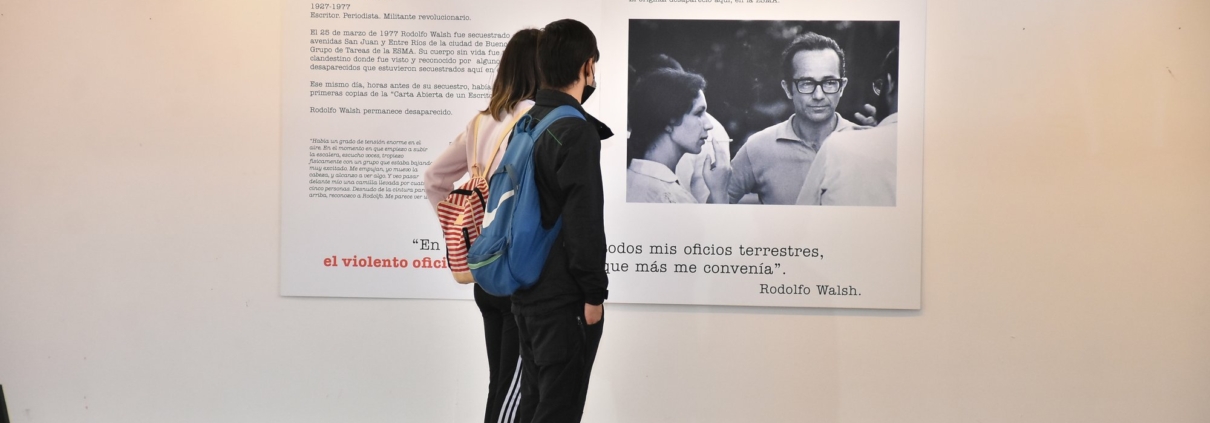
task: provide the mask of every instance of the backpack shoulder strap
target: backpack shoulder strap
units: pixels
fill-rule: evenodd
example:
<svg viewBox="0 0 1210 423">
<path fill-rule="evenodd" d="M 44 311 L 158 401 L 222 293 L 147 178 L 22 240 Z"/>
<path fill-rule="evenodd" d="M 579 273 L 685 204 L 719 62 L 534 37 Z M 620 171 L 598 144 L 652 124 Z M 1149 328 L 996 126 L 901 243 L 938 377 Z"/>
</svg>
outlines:
<svg viewBox="0 0 1210 423">
<path fill-rule="evenodd" d="M 564 105 L 556 108 L 550 112 L 539 121 L 534 132 L 536 138 L 541 136 L 542 132 L 544 132 L 557 120 L 567 117 L 575 117 L 584 120 L 584 116 L 575 108 L 569 105 Z"/>
<path fill-rule="evenodd" d="M 492 162 L 494 162 L 495 158 L 498 153 L 503 141 L 509 137 L 513 131 L 513 129 L 519 120 L 528 113 L 529 109 L 519 111 L 509 124 L 503 130 L 489 158 L 488 164 L 479 171 L 477 176 L 486 179 L 488 171 L 491 167 Z"/>
<path fill-rule="evenodd" d="M 474 140 L 473 142 L 472 155 L 472 161 L 470 169 L 472 173 L 472 177 L 477 172 L 479 167 L 478 158 L 479 123 L 484 114 L 480 113 L 476 115 L 473 124 L 473 131 L 472 136 Z"/>
</svg>

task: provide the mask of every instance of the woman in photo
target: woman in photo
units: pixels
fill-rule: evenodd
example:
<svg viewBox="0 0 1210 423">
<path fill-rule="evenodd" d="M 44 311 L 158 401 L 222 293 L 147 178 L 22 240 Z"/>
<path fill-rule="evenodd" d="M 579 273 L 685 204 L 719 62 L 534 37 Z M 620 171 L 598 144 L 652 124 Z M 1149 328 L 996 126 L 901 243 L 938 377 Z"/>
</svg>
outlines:
<svg viewBox="0 0 1210 423">
<path fill-rule="evenodd" d="M 512 36 L 502 53 L 493 85 L 488 107 L 470 120 L 465 129 L 431 165 L 424 174 L 426 193 L 434 208 L 454 190 L 454 184 L 469 173 L 473 162 L 488 167 L 487 175 L 493 174 L 507 146 L 506 138 L 497 150 L 497 141 L 506 137 L 516 120 L 533 106 L 540 79 L 537 58 L 537 40 L 541 31 L 537 29 L 523 29 Z M 484 419 L 485 423 L 512 422 L 521 397 L 519 393 L 521 370 L 519 350 L 519 337 L 509 297 L 496 297 L 486 293 L 478 284 L 474 284 L 474 298 L 483 318 L 490 376 L 489 391 Z"/>
<path fill-rule="evenodd" d="M 688 188 L 681 185 L 675 172 L 677 164 L 685 154 L 697 154 L 701 152 L 714 126 L 713 121 L 706 112 L 707 105 L 704 93 L 706 82 L 700 75 L 669 68 L 662 68 L 641 76 L 632 89 L 628 108 L 630 129 L 627 150 L 629 161 L 627 176 L 627 202 L 680 203 L 699 203 Z M 706 203 L 727 203 L 727 185 L 731 167 L 727 161 L 702 162 L 701 173 L 709 193 Z M 725 150 L 716 152 L 716 157 L 727 157 L 727 143 L 710 143 L 711 148 Z"/>
</svg>

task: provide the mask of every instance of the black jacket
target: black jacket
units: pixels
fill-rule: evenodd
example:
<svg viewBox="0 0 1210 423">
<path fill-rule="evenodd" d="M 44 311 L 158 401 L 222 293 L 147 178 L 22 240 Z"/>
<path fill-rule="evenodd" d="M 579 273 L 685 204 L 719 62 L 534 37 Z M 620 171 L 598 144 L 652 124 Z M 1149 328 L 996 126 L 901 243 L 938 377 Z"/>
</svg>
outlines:
<svg viewBox="0 0 1210 423">
<path fill-rule="evenodd" d="M 563 223 L 537 283 L 529 289 L 516 291 L 512 296 L 513 312 L 522 315 L 534 315 L 578 303 L 601 304 L 608 296 L 608 282 L 605 270 L 606 246 L 603 219 L 604 202 L 600 160 L 601 140 L 613 135 L 609 128 L 586 112 L 575 98 L 563 92 L 552 90 L 540 90 L 529 114 L 540 120 L 559 105 L 571 105 L 584 115 L 585 119 L 567 118 L 556 121 L 536 140 L 534 150 L 534 173 L 540 199 L 543 225 L 549 227 L 561 216 Z"/>
</svg>

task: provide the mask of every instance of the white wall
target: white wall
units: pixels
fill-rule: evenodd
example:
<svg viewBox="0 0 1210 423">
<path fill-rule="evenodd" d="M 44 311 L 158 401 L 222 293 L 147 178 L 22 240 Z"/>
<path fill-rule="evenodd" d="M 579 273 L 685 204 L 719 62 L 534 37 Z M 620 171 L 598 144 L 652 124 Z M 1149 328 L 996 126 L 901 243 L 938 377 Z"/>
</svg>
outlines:
<svg viewBox="0 0 1210 423">
<path fill-rule="evenodd" d="M 928 12 L 923 310 L 913 312 L 611 305 L 587 409 L 586 422 L 1210 422 L 1210 139 L 1204 131 L 1210 95 L 1210 3 L 1202 1 L 1046 1 L 932 0 Z M 278 293 L 280 6 L 277 2 L 45 1 L 0 0 L 0 378 L 15 422 L 324 422 L 347 421 L 470 422 L 479 420 L 486 376 L 477 311 L 471 302 L 281 298 Z"/>
</svg>

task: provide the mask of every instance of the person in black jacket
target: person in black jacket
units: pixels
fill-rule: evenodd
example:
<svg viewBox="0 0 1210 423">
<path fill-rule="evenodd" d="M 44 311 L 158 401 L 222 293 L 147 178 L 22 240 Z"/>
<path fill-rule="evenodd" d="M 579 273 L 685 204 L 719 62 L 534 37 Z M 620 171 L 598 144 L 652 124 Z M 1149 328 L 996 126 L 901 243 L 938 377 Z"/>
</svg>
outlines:
<svg viewBox="0 0 1210 423">
<path fill-rule="evenodd" d="M 595 64 L 599 57 L 595 36 L 587 26 L 575 20 L 565 19 L 548 24 L 539 39 L 538 53 L 543 82 L 529 115 L 540 120 L 557 107 L 567 105 L 576 108 L 586 119 L 566 118 L 554 122 L 536 141 L 534 149 L 534 174 L 541 204 L 542 224 L 548 228 L 562 217 L 562 229 L 548 255 L 538 282 L 532 288 L 516 291 L 512 297 L 512 307 L 517 323 L 523 360 L 522 395 L 525 399 L 517 413 L 521 422 L 579 422 L 583 412 L 590 373 L 602 333 L 604 301 L 608 295 L 605 267 L 606 247 L 603 219 L 604 202 L 600 160 L 601 140 L 612 136 L 610 129 L 582 109 L 581 105 L 595 89 Z"/>
</svg>

